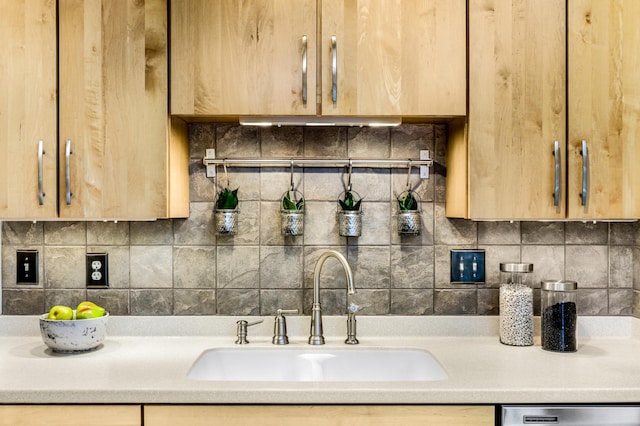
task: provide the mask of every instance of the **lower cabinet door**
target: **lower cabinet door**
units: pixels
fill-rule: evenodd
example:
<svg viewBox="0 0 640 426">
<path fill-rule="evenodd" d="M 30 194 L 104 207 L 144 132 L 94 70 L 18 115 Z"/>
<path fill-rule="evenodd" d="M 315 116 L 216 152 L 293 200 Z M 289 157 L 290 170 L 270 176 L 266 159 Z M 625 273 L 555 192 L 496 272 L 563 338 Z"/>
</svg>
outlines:
<svg viewBox="0 0 640 426">
<path fill-rule="evenodd" d="M 142 426 L 142 411 L 140 405 L 0 405 L 0 426 L 22 426 L 45 425 L 80 425 L 103 426 Z"/>
<path fill-rule="evenodd" d="M 383 406 L 353 405 L 338 406 L 332 405 L 287 406 L 239 405 L 229 406 L 145 405 L 144 410 L 144 426 L 167 426 L 179 425 L 202 426 L 206 425 L 243 426 L 249 425 L 258 426 L 294 425 L 317 426 L 397 426 L 430 425 L 483 426 L 494 426 L 494 406 L 428 406 L 406 405 Z"/>
</svg>

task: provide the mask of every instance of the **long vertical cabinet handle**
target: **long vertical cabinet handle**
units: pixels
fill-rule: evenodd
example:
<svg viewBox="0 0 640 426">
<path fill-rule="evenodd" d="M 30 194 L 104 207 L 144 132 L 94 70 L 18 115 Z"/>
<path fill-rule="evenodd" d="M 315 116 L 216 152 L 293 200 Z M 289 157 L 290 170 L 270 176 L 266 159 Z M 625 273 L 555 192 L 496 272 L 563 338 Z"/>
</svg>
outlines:
<svg viewBox="0 0 640 426">
<path fill-rule="evenodd" d="M 44 199 L 45 195 L 43 188 L 43 157 L 45 153 L 44 148 L 44 144 L 43 140 L 39 140 L 38 145 L 38 195 L 39 205 L 44 205 Z"/>
<path fill-rule="evenodd" d="M 554 143 L 554 151 L 553 153 L 555 162 L 554 173 L 555 177 L 554 182 L 554 191 L 553 195 L 554 199 L 554 206 L 559 206 L 561 197 L 561 162 L 560 153 L 559 142 L 557 139 Z"/>
<path fill-rule="evenodd" d="M 71 205 L 71 198 L 72 194 L 71 190 L 70 165 L 70 157 L 72 152 L 71 149 L 71 140 L 66 140 L 65 157 L 65 175 L 66 197 L 66 205 Z"/>
<path fill-rule="evenodd" d="M 302 45 L 303 49 L 302 58 L 302 100 L 305 105 L 307 102 L 307 36 L 303 34 L 302 39 Z"/>
<path fill-rule="evenodd" d="M 582 174 L 583 172 L 582 179 L 581 205 L 586 206 L 588 201 L 589 167 L 589 161 L 587 144 L 586 140 L 582 140 L 582 149 L 580 153 L 583 157 Z"/>
<path fill-rule="evenodd" d="M 335 35 L 331 36 L 332 60 L 332 99 L 333 103 L 337 103 L 337 39 Z"/>
</svg>

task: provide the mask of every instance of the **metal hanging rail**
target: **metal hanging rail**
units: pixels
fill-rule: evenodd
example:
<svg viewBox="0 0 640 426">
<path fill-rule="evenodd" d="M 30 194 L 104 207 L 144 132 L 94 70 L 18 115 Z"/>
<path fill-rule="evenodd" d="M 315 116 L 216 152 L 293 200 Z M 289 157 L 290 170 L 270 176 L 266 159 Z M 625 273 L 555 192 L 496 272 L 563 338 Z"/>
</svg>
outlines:
<svg viewBox="0 0 640 426">
<path fill-rule="evenodd" d="M 215 158 L 215 149 L 206 149 L 206 155 L 203 159 L 203 163 L 207 168 L 207 177 L 215 178 L 216 174 L 215 166 L 258 167 L 355 167 L 378 168 L 397 168 L 420 167 L 420 178 L 428 178 L 429 173 L 428 168 L 433 166 L 433 160 L 429 158 L 429 150 L 420 150 L 420 159 L 355 159 L 351 158 L 345 159 L 323 158 L 291 158 L 269 159 L 233 158 Z"/>
</svg>

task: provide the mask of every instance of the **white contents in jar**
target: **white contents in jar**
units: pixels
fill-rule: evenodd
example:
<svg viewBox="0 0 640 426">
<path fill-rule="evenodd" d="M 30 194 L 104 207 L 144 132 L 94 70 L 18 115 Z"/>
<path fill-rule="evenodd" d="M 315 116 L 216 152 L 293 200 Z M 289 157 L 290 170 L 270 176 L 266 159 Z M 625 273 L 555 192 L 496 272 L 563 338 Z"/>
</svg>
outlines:
<svg viewBox="0 0 640 426">
<path fill-rule="evenodd" d="M 533 344 L 533 297 L 531 288 L 522 284 L 503 284 L 500 288 L 500 325 L 499 330 L 501 343 L 517 346 L 529 346 Z"/>
</svg>

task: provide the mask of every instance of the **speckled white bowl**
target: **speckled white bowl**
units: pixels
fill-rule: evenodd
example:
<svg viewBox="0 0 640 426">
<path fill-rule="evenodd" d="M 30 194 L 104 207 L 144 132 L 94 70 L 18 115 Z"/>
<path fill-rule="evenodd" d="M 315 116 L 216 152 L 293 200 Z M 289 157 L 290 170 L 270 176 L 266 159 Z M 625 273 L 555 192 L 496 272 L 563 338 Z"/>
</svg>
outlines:
<svg viewBox="0 0 640 426">
<path fill-rule="evenodd" d="M 41 335 L 45 344 L 55 352 L 63 352 L 67 353 L 82 352 L 94 349 L 99 346 L 105 337 L 109 315 L 107 312 L 104 316 L 90 319 L 70 320 L 51 320 L 47 318 L 48 314 L 41 315 L 39 319 Z"/>
</svg>

